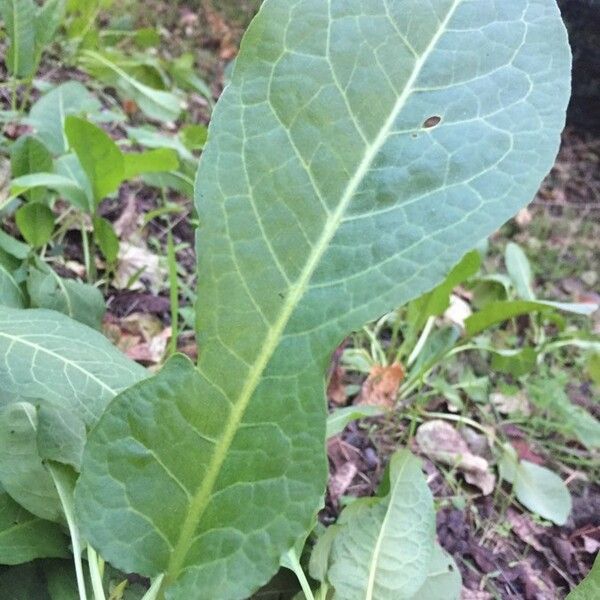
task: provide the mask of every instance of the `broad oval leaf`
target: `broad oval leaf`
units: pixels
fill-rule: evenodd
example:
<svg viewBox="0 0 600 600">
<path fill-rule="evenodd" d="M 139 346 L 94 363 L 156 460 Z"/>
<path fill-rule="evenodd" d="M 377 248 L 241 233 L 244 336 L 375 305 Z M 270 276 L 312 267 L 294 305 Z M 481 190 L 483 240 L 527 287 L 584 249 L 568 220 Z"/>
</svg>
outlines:
<svg viewBox="0 0 600 600">
<path fill-rule="evenodd" d="M 370 502 L 357 511 L 351 505 L 350 516 L 344 519 L 340 530 L 333 540 L 328 577 L 336 592 L 334 598 L 346 600 L 401 600 L 413 597 L 426 580 L 434 550 L 435 532 L 435 514 L 432 496 L 421 470 L 421 462 L 407 451 L 400 451 L 393 456 L 390 465 L 390 489 L 386 498 L 374 503 Z"/>
<path fill-rule="evenodd" d="M 18 310 L 2 307 L 0 314 L 0 388 L 9 394 L 47 405 L 47 411 L 41 411 L 41 417 L 55 415 L 56 422 L 49 426 L 42 421 L 40 428 L 44 438 L 49 437 L 48 447 L 38 439 L 42 456 L 71 463 L 77 468 L 85 439 L 81 438 L 80 421 L 89 428 L 94 425 L 111 399 L 133 383 L 144 378 L 147 374 L 143 368 L 124 356 L 100 333 L 57 312 L 41 309 Z M 59 429 L 66 436 L 71 429 L 71 439 L 63 439 L 63 450 L 57 450 L 57 443 L 49 438 Z M 70 462 L 65 460 L 64 447 L 74 447 Z M 62 422 L 61 414 L 68 413 Z"/>
<path fill-rule="evenodd" d="M 374 0 L 367 2 L 266 0 L 244 39 L 231 82 L 215 110 L 197 179 L 196 205 L 201 221 L 198 237 L 198 331 L 201 350 L 198 374 L 178 360 L 163 374 L 114 401 L 90 438 L 76 497 L 80 514 L 89 517 L 86 536 L 105 558 L 122 568 L 150 575 L 166 572 L 164 588 L 167 598 L 245 598 L 276 570 L 280 557 L 307 529 L 320 502 L 326 476 L 323 444 L 325 433 L 324 371 L 333 348 L 347 332 L 434 287 L 462 255 L 530 200 L 555 157 L 568 97 L 570 61 L 566 35 L 554 0 L 436 0 L 429 2 Z M 164 428 L 145 436 L 144 428 L 156 412 L 180 429 L 169 433 L 183 455 L 175 461 L 163 441 Z M 109 452 L 101 446 L 118 434 L 119 441 L 132 436 L 137 443 L 120 443 Z M 123 522 L 136 522 L 135 537 Z M 193 474 L 187 457 L 194 455 Z"/>
</svg>

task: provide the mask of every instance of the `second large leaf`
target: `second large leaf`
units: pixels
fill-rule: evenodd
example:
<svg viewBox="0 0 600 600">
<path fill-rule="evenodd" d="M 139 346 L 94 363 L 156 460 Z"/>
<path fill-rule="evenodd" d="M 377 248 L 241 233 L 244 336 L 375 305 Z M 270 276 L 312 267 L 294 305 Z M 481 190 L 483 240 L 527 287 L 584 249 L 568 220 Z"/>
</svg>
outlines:
<svg viewBox="0 0 600 600">
<path fill-rule="evenodd" d="M 161 374 L 115 399 L 91 436 L 77 493 L 77 506 L 87 525 L 86 538 L 118 567 L 152 576 L 166 571 L 163 590 L 168 598 L 244 598 L 276 570 L 279 557 L 309 526 L 320 501 L 326 478 L 324 375 L 332 348 L 351 330 L 435 286 L 463 254 L 530 200 L 555 157 L 568 96 L 570 60 L 565 32 L 554 0 L 266 0 L 244 39 L 231 82 L 216 108 L 197 180 L 196 202 L 201 224 L 198 235 L 198 338 L 201 352 L 198 369 L 178 358 Z"/>
</svg>

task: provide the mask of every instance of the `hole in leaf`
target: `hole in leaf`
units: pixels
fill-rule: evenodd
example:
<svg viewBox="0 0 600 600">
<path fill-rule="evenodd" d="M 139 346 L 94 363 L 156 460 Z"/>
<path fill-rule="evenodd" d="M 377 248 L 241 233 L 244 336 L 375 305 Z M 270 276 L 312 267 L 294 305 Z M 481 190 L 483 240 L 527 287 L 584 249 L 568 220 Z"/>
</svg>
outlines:
<svg viewBox="0 0 600 600">
<path fill-rule="evenodd" d="M 430 117 L 425 120 L 422 126 L 424 128 L 432 128 L 438 125 L 441 121 L 441 117 L 436 115 Z"/>
</svg>

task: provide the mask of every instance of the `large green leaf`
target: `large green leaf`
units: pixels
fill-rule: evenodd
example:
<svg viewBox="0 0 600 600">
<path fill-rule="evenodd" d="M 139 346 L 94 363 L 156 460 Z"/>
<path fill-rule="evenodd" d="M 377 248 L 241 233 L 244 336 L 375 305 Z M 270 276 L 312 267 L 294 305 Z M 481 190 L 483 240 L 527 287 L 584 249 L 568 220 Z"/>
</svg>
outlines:
<svg viewBox="0 0 600 600">
<path fill-rule="evenodd" d="M 79 416 L 90 426 L 94 424 L 112 398 L 130 385 L 146 376 L 145 369 L 125 357 L 101 334 L 56 312 L 42 309 L 18 310 L 3 307 L 0 313 L 0 385 L 2 389 L 22 397 L 48 400 Z"/>
<path fill-rule="evenodd" d="M 65 536 L 57 524 L 42 520 L 28 512 L 19 505 L 5 492 L 0 487 L 0 564 L 8 564 L 13 565 L 27 562 L 36 558 L 57 557 L 69 557 Z"/>
<path fill-rule="evenodd" d="M 13 77 L 26 79 L 33 76 L 36 64 L 35 57 L 35 5 L 33 0 L 0 0 L 0 16 L 4 23 L 10 42 L 6 55 L 6 64 Z"/>
<path fill-rule="evenodd" d="M 90 438 L 75 499 L 87 537 L 104 557 L 121 568 L 153 576 L 166 571 L 164 590 L 168 598 L 245 598 L 276 570 L 281 555 L 308 529 L 320 501 L 326 478 L 324 376 L 331 351 L 346 333 L 439 284 L 459 258 L 532 198 L 556 154 L 568 96 L 570 62 L 566 35 L 554 0 L 466 0 L 341 2 L 266 0 L 246 35 L 230 82 L 215 111 L 197 179 L 196 205 L 200 216 L 198 289 L 199 371 L 178 358 L 153 380 L 134 388 L 113 401 Z"/>
<path fill-rule="evenodd" d="M 421 470 L 421 462 L 407 451 L 400 451 L 393 456 L 390 465 L 390 490 L 384 500 L 366 503 L 357 510 L 355 506 L 345 512 L 351 515 L 339 520 L 342 527 L 333 540 L 328 578 L 336 591 L 335 598 L 346 600 L 400 600 L 413 597 L 426 580 L 433 554 L 435 537 L 435 514 L 432 496 Z"/>
</svg>

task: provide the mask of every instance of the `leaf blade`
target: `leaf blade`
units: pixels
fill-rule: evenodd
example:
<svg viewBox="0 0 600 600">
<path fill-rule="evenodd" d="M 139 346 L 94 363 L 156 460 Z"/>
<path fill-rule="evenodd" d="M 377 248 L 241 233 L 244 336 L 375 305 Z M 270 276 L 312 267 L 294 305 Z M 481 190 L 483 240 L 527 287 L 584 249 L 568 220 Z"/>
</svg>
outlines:
<svg viewBox="0 0 600 600">
<path fill-rule="evenodd" d="M 464 112 L 447 110 L 448 96 L 466 98 L 481 79 L 456 57 L 448 62 L 447 48 L 470 46 L 472 53 L 482 55 L 465 33 L 474 19 L 470 2 L 443 0 L 413 5 L 426 33 L 408 49 L 402 34 L 407 3 L 395 2 L 391 21 L 389 3 L 375 2 L 369 15 L 360 14 L 356 4 L 267 0 L 245 37 L 232 80 L 215 111 L 199 172 L 196 203 L 202 222 L 199 232 L 199 342 L 202 348 L 197 377 L 187 368 L 197 416 L 209 406 L 220 407 L 222 420 L 214 447 L 202 454 L 203 477 L 189 486 L 193 496 L 181 514 L 181 531 L 167 536 L 174 549 L 166 556 L 135 546 L 149 575 L 167 571 L 164 590 L 171 599 L 201 593 L 243 597 L 274 571 L 282 555 L 308 527 L 325 479 L 325 464 L 313 465 L 322 454 L 325 415 L 322 375 L 333 347 L 350 330 L 438 284 L 462 254 L 530 199 L 555 155 L 567 97 L 568 49 L 556 8 L 549 0 L 532 0 L 524 17 L 521 3 L 510 1 L 499 16 L 496 3 L 485 1 L 481 29 L 501 27 L 496 21 L 512 23 L 519 36 L 510 38 L 510 53 L 493 44 L 490 54 L 504 72 L 497 84 L 517 91 L 517 110 L 505 99 L 499 104 L 488 96 L 484 112 L 490 123 L 477 117 L 479 108 L 469 107 L 474 123 L 465 126 Z M 249 521 L 260 513 L 260 504 L 241 499 L 241 488 L 277 504 L 286 522 L 254 551 L 260 556 L 234 583 L 222 577 L 224 563 L 234 565 L 238 554 L 211 559 L 209 539 L 259 543 Z M 162 409 L 167 400 L 146 401 L 157 389 L 170 390 L 171 404 L 183 402 L 182 392 L 161 378 L 115 400 L 93 435 L 110 439 L 112 428 L 138 429 L 144 420 L 140 412 Z M 268 429 L 276 423 L 296 459 L 276 486 L 252 478 L 263 472 L 255 464 L 243 471 L 243 484 L 233 478 L 244 443 L 253 462 L 271 445 L 275 433 L 264 434 L 262 450 L 243 437 L 249 427 Z M 97 442 L 90 449 L 79 487 L 79 510 L 94 511 L 94 498 L 128 486 L 125 465 L 135 454 L 122 447 L 123 472 L 101 493 L 98 482 L 109 482 L 107 458 Z M 390 55 L 395 60 L 384 69 L 361 69 L 365 82 L 356 82 L 347 66 L 357 48 L 367 49 L 370 35 L 382 40 L 380 25 L 391 40 L 384 56 L 366 54 L 358 58 L 370 66 Z M 132 493 L 137 511 L 147 517 L 148 536 L 158 536 L 156 508 Z M 104 539 L 95 545 L 111 562 L 132 564 L 135 559 Z M 144 453 L 160 450 L 153 463 L 156 470 L 166 450 L 155 439 L 147 439 Z M 462 153 L 450 164 L 438 148 L 453 141 Z M 538 107 L 550 87 L 557 101 L 548 112 Z M 521 68 L 535 81 L 531 99 L 518 72 Z M 437 109 L 444 118 L 434 129 L 423 126 Z M 535 138 L 519 130 L 526 123 L 539 125 Z M 551 58 L 553 67 L 542 76 L 536 63 Z M 522 151 L 533 160 L 525 165 L 513 159 Z M 231 522 L 237 523 L 231 536 L 218 530 Z M 561 41 L 540 51 L 539 39 Z M 294 485 L 296 501 L 286 499 L 287 485 Z M 449 72 L 460 72 L 465 79 L 448 81 Z M 246 521 L 232 509 L 243 504 Z M 106 535 L 97 530 L 85 532 L 93 539 Z M 503 187 L 497 195 L 487 195 L 491 187 Z M 297 423 L 306 423 L 306 431 L 299 432 Z M 352 28 L 358 18 L 365 27 Z M 119 511 L 132 509 L 120 502 Z"/>
</svg>

